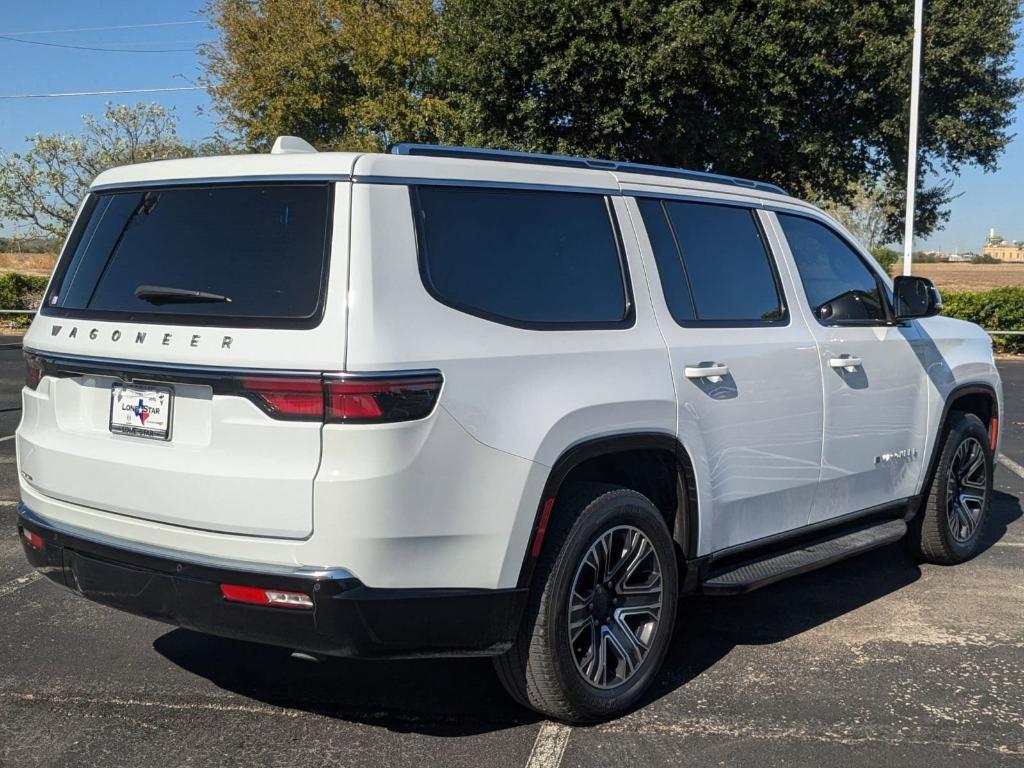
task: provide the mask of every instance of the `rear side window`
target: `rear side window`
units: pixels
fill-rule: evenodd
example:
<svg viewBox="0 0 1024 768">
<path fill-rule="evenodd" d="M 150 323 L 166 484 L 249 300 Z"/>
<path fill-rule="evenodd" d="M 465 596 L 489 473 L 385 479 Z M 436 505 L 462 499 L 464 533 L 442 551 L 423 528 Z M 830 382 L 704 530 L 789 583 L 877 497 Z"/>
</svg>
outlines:
<svg viewBox="0 0 1024 768">
<path fill-rule="evenodd" d="M 281 184 L 252 186 L 228 185 L 100 192 L 91 196 L 70 240 L 45 302 L 46 313 L 76 316 L 147 319 L 163 322 L 288 326 L 316 324 L 321 311 L 330 236 L 331 187 L 327 184 Z"/>
<path fill-rule="evenodd" d="M 787 316 L 777 275 L 759 225 L 750 209 L 734 206 L 676 201 L 640 200 L 638 202 L 655 256 L 664 294 L 674 319 L 681 324 L 763 325 L 784 322 Z"/>
<path fill-rule="evenodd" d="M 519 327 L 587 327 L 631 323 L 632 311 L 619 243 L 608 200 L 601 195 L 560 192 L 421 186 L 411 190 L 419 241 L 421 273 L 426 287 L 438 300 L 461 311 Z"/>
<path fill-rule="evenodd" d="M 878 276 L 846 242 L 826 226 L 809 218 L 779 213 L 777 216 L 789 245 L 812 310 L 819 321 L 826 324 L 847 322 L 862 323 L 876 323 L 887 321 L 886 309 Z"/>
</svg>

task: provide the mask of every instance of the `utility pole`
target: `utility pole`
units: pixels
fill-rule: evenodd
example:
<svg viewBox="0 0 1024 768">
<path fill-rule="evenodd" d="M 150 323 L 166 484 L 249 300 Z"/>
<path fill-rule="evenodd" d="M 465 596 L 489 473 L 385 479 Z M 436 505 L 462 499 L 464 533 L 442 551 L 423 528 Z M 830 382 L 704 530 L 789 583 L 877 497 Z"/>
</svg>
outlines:
<svg viewBox="0 0 1024 768">
<path fill-rule="evenodd" d="M 919 108 L 921 55 L 923 24 L 923 0 L 915 0 L 913 43 L 911 97 L 909 123 L 909 141 L 907 175 L 907 187 L 904 240 L 904 256 L 903 275 L 911 275 L 914 226 L 915 200 L 917 173 L 918 117 Z"/>
</svg>

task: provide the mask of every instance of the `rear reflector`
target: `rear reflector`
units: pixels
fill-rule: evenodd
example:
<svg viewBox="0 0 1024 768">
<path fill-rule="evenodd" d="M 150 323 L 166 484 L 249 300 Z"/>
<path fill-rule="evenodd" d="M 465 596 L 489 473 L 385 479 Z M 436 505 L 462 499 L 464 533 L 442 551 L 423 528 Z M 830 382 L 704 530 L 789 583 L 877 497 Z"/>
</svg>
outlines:
<svg viewBox="0 0 1024 768">
<path fill-rule="evenodd" d="M 240 585 L 221 584 L 220 588 L 225 599 L 229 601 L 267 606 L 306 609 L 313 609 L 313 602 L 310 596 L 301 592 L 262 588 Z"/>
<path fill-rule="evenodd" d="M 44 549 L 44 541 L 40 536 L 26 529 L 22 529 L 22 535 L 26 542 L 35 550 L 40 551 Z"/>
<path fill-rule="evenodd" d="M 989 435 L 990 437 L 990 449 L 994 452 L 996 449 L 998 443 L 999 429 L 999 419 L 996 417 L 992 417 L 990 421 Z"/>
<path fill-rule="evenodd" d="M 241 381 L 241 392 L 268 414 L 276 419 L 357 423 L 381 423 L 421 419 L 431 414 L 438 398 L 443 380 L 441 373 L 391 374 L 384 376 L 354 376 L 343 374 L 311 377 L 244 377 Z"/>
</svg>

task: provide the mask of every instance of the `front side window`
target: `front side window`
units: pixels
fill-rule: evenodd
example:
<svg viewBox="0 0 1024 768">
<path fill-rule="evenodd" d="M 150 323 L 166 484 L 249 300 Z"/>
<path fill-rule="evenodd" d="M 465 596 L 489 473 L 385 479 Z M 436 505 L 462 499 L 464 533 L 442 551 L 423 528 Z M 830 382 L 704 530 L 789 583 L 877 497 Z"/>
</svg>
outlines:
<svg viewBox="0 0 1024 768">
<path fill-rule="evenodd" d="M 665 297 L 674 319 L 682 325 L 695 324 L 760 325 L 786 321 L 786 312 L 778 280 L 761 230 L 751 209 L 735 206 L 666 200 L 642 199 L 638 203 L 654 252 Z"/>
<path fill-rule="evenodd" d="M 825 324 L 846 323 L 872 324 L 887 321 L 886 307 L 878 276 L 846 242 L 825 225 L 807 217 L 780 213 L 777 217 L 788 242 L 811 308 L 817 319 Z"/>
<path fill-rule="evenodd" d="M 439 301 L 459 310 L 498 322 L 523 327 L 585 327 L 629 323 L 632 311 L 621 253 L 608 200 L 601 195 L 565 192 L 426 186 L 418 186 L 411 191 L 420 249 L 420 266 L 425 285 Z"/>
</svg>

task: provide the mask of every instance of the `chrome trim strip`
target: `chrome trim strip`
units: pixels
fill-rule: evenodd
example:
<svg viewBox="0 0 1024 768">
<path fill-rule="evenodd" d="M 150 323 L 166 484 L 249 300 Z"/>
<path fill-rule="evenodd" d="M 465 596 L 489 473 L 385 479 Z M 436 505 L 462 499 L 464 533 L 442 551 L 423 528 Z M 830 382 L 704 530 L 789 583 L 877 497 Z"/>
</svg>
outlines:
<svg viewBox="0 0 1024 768">
<path fill-rule="evenodd" d="M 151 179 L 94 185 L 89 188 L 90 193 L 115 190 L 129 190 L 141 188 L 205 185 L 218 185 L 245 183 L 261 183 L 299 181 L 335 182 L 350 181 L 351 174 L 283 174 L 240 175 L 184 178 Z"/>
<path fill-rule="evenodd" d="M 157 546 L 127 541 L 62 523 L 57 523 L 34 512 L 21 501 L 17 507 L 19 516 L 41 527 L 82 540 L 143 556 L 149 556 L 197 566 L 267 575 L 339 580 L 356 578 L 348 569 L 338 567 L 288 566 L 237 560 L 187 553 Z"/>
<path fill-rule="evenodd" d="M 113 376 L 121 372 L 146 374 L 154 371 L 203 377 L 273 376 L 292 377 L 323 376 L 330 379 L 363 378 L 390 378 L 411 377 L 441 374 L 440 369 L 419 369 L 392 371 L 325 371 L 317 369 L 287 369 L 197 365 L 80 355 L 49 352 L 35 348 L 23 347 L 25 353 L 34 355 L 58 367 L 65 367 L 74 373 L 77 366 L 82 368 L 81 374 L 94 373 Z M 110 368 L 105 372 L 95 369 Z"/>
</svg>

